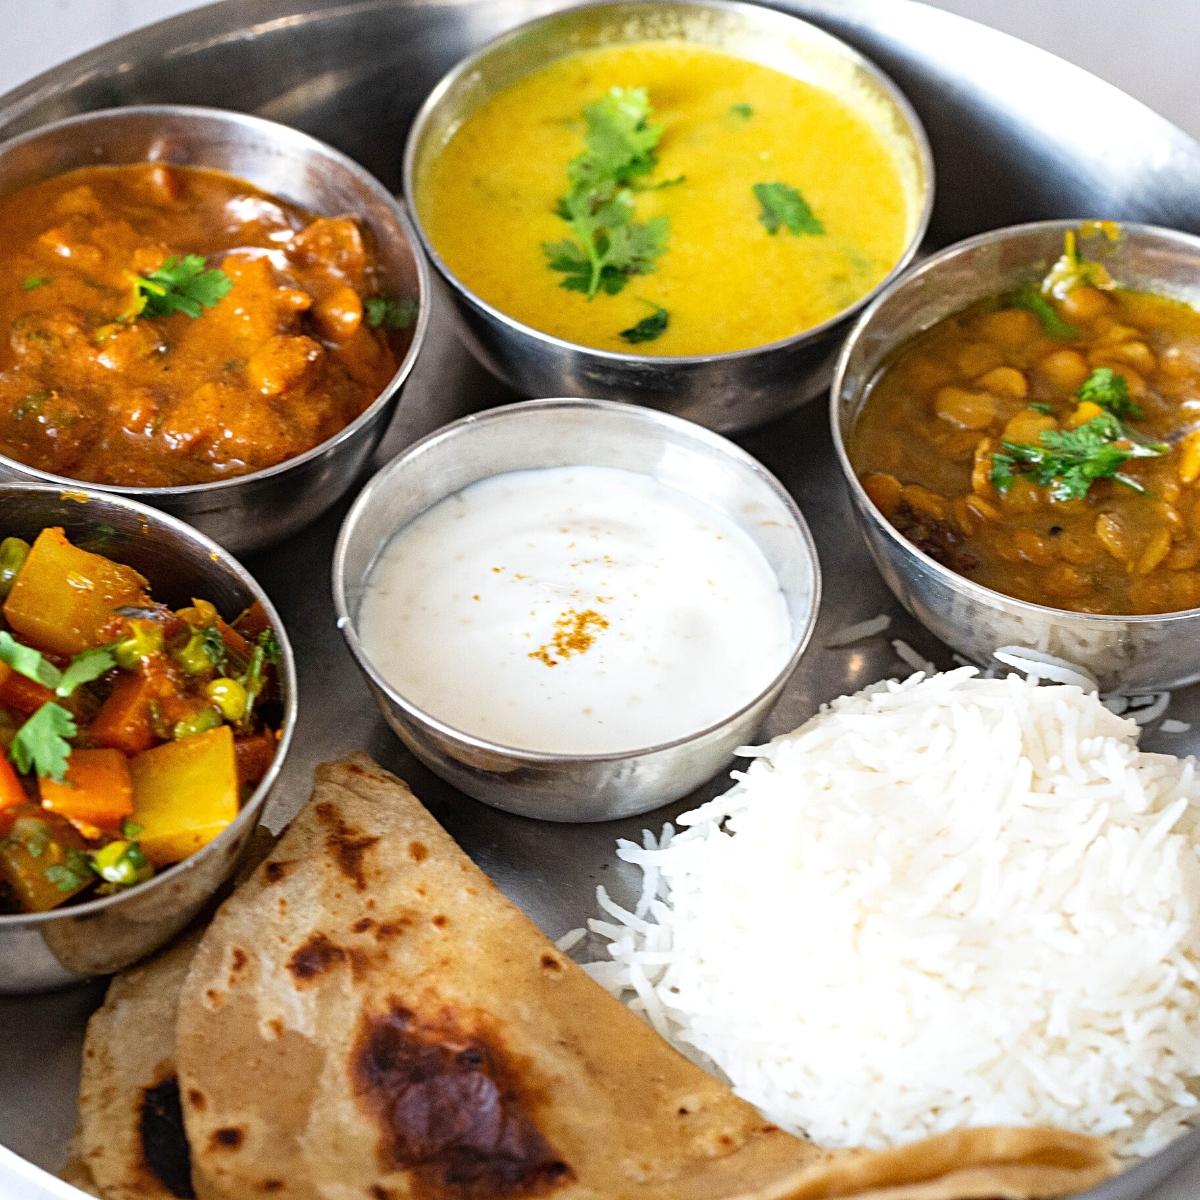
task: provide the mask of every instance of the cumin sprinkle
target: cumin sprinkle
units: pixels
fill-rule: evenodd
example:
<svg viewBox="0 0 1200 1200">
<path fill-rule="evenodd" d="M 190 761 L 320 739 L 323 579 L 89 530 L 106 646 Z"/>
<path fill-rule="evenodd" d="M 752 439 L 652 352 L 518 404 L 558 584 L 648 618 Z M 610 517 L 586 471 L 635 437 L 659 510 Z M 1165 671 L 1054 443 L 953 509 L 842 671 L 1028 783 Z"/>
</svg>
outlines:
<svg viewBox="0 0 1200 1200">
<path fill-rule="evenodd" d="M 549 642 L 530 652 L 529 657 L 539 660 L 549 667 L 554 667 L 562 660 L 577 654 L 584 654 L 594 643 L 599 631 L 608 628 L 609 620 L 594 609 L 589 608 L 581 611 L 573 608 L 565 610 L 555 621 L 554 632 Z"/>
</svg>

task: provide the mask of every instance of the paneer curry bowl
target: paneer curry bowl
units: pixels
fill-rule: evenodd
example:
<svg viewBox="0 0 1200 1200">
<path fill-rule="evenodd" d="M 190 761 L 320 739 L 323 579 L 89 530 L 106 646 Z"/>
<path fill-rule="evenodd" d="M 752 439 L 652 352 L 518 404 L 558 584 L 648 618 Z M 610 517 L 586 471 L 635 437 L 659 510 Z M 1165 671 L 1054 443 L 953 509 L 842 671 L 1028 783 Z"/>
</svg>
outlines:
<svg viewBox="0 0 1200 1200">
<path fill-rule="evenodd" d="M 89 953 L 104 952 L 104 909 L 132 904 L 124 916 L 141 934 L 136 953 L 128 954 L 128 929 L 109 949 L 128 961 L 154 948 L 189 919 L 233 868 L 282 763 L 294 722 L 295 686 L 288 641 L 269 601 L 246 572 L 212 542 L 173 519 L 122 498 L 25 484 L 0 484 L 0 924 L 84 917 Z M 161 896 L 139 899 L 165 885 Z"/>
<path fill-rule="evenodd" d="M 897 596 L 944 641 L 980 659 L 1007 642 L 1059 654 L 1090 668 L 1102 679 L 1126 688 L 1177 686 L 1200 677 L 1200 398 L 1200 239 L 1172 231 L 1094 221 L 1041 223 L 988 233 L 940 253 L 886 292 L 865 314 L 844 349 L 833 394 L 835 439 L 872 552 Z"/>
<path fill-rule="evenodd" d="M 420 338 L 425 274 L 411 247 L 404 216 L 389 193 L 348 159 L 293 130 L 237 114 L 174 107 L 96 112 L 47 127 L 0 147 L 0 331 L 0 463 L 9 473 L 50 481 L 78 481 L 125 492 L 179 514 L 238 551 L 287 535 L 335 501 L 378 440 Z"/>
</svg>

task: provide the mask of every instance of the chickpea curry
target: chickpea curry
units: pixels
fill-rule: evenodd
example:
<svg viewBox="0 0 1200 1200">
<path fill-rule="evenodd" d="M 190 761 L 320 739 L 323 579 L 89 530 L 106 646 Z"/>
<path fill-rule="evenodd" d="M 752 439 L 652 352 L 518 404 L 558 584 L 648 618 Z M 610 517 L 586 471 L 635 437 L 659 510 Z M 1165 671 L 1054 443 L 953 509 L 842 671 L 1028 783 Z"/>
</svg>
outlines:
<svg viewBox="0 0 1200 1200">
<path fill-rule="evenodd" d="M 217 170 L 150 163 L 82 168 L 24 188 L 0 200 L 0 331 L 0 452 L 38 469 L 86 481 L 129 486 L 172 486 L 207 482 L 273 466 L 313 448 L 355 419 L 380 393 L 396 370 L 402 340 L 416 313 L 411 299 L 379 295 L 375 260 L 364 233 L 350 217 L 316 217 Z"/>
<path fill-rule="evenodd" d="M 1200 606 L 1200 313 L 1174 299 L 1120 288 L 1100 264 L 1083 259 L 1071 234 L 1065 255 L 1040 285 L 1035 282 L 1009 296 L 973 306 L 933 326 L 894 356 L 873 384 L 849 443 L 850 458 L 873 502 L 900 532 L 926 553 L 975 582 L 1021 599 L 1080 612 L 1145 615 Z"/>
<path fill-rule="evenodd" d="M 13 536 L 0 541 L 0 591 L 4 596 L 0 634 L 0 912 L 45 912 L 68 902 L 135 886 L 206 845 L 234 820 L 243 801 L 267 773 L 276 752 L 278 719 L 277 642 L 260 606 L 254 606 L 229 623 L 204 599 L 174 612 L 151 598 L 144 578 L 130 567 L 69 541 L 61 528 L 46 528 L 31 545 Z"/>
</svg>

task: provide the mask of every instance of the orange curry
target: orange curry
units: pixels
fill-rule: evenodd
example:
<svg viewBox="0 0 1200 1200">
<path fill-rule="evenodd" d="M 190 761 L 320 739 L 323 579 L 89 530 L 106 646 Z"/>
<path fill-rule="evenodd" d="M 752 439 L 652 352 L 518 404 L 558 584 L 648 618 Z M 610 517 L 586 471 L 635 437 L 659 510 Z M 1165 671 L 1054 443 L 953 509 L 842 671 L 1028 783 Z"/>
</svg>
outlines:
<svg viewBox="0 0 1200 1200">
<path fill-rule="evenodd" d="M 40 469 L 88 481 L 131 486 L 164 486 L 200 483 L 273 466 L 323 442 L 366 409 L 395 372 L 402 330 L 412 323 L 412 301 L 379 296 L 372 253 L 354 219 L 315 217 L 219 171 L 159 164 L 85 167 L 20 190 L 0 200 L 0 330 L 0 452 Z"/>
<path fill-rule="evenodd" d="M 873 502 L 909 540 L 953 570 L 985 586 L 1030 601 L 1083 612 L 1139 615 L 1200 606 L 1200 314 L 1180 302 L 1085 279 L 1057 294 L 1046 287 L 975 306 L 937 324 L 899 352 L 876 379 L 849 443 L 850 458 Z M 1069 254 L 1063 260 L 1085 276 L 1087 264 Z"/>
</svg>

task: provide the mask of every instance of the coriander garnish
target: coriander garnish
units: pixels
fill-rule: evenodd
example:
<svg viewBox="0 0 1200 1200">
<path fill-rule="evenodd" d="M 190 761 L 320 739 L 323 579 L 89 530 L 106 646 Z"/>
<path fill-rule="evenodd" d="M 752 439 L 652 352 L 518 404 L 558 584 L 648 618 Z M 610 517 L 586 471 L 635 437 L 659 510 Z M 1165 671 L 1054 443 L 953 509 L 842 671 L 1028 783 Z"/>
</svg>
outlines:
<svg viewBox="0 0 1200 1200">
<path fill-rule="evenodd" d="M 173 256 L 165 260 L 157 270 L 134 280 L 135 298 L 132 312 L 124 319 L 133 319 L 139 316 L 165 317 L 179 312 L 198 319 L 203 310 L 214 306 L 232 289 L 232 279 L 219 269 L 208 269 L 201 255 L 186 255 L 181 258 Z"/>
<path fill-rule="evenodd" d="M 728 112 L 730 116 L 743 121 L 749 120 L 754 115 L 754 109 L 750 104 L 743 102 L 739 102 L 729 106 Z"/>
<path fill-rule="evenodd" d="M 411 327 L 415 321 L 417 313 L 417 304 L 413 299 L 406 297 L 375 296 L 364 300 L 364 311 L 367 323 L 372 328 L 394 331 Z"/>
<path fill-rule="evenodd" d="M 584 108 L 586 150 L 568 164 L 569 192 L 559 198 L 554 212 L 571 227 L 573 238 L 542 245 L 549 269 L 562 273 L 561 287 L 594 297 L 597 293 L 616 294 L 624 287 L 630 276 L 650 273 L 667 246 L 669 219 L 661 215 L 642 222 L 634 220 L 634 192 L 643 188 L 637 183 L 658 164 L 655 149 L 662 137 L 662 125 L 650 124 L 652 110 L 645 88 L 613 88 L 606 96 Z"/>
<path fill-rule="evenodd" d="M 665 332 L 669 324 L 669 314 L 666 309 L 646 301 L 652 309 L 651 313 L 628 328 L 620 331 L 618 336 L 628 343 L 637 344 L 655 340 Z"/>
<path fill-rule="evenodd" d="M 1093 403 L 1120 418 L 1141 419 L 1144 414 L 1140 406 L 1129 397 L 1127 380 L 1110 367 L 1095 368 L 1077 391 L 1076 396 L 1081 401 Z"/>
<path fill-rule="evenodd" d="M 1037 485 L 1050 487 L 1052 497 L 1057 500 L 1081 499 L 1087 495 L 1093 482 L 1099 479 L 1110 478 L 1140 493 L 1146 491 L 1138 481 L 1122 473 L 1121 469 L 1128 460 L 1161 456 L 1168 448 L 1164 443 L 1144 443 L 1134 439 L 1114 415 L 1105 412 L 1072 430 L 1047 430 L 1040 433 L 1038 446 L 1003 440 L 1000 451 L 992 453 L 991 482 L 1000 493 L 1007 492 L 1017 474 L 1028 474 Z"/>
<path fill-rule="evenodd" d="M 71 748 L 68 739 L 77 735 L 77 726 L 70 712 L 54 701 L 47 701 L 40 706 L 17 731 L 9 748 L 10 757 L 21 772 L 26 773 L 33 769 L 39 776 L 61 781 L 65 775 Z"/>
<path fill-rule="evenodd" d="M 762 183 L 753 184 L 753 193 L 760 205 L 759 220 L 772 236 L 785 226 L 793 236 L 808 235 L 822 235 L 825 231 L 823 224 L 814 214 L 810 206 L 797 189 L 788 184 L 780 182 Z"/>
<path fill-rule="evenodd" d="M 21 283 L 21 288 L 26 291 L 35 290 L 51 282 L 49 276 L 41 275 L 32 275 L 24 278 Z"/>
</svg>

